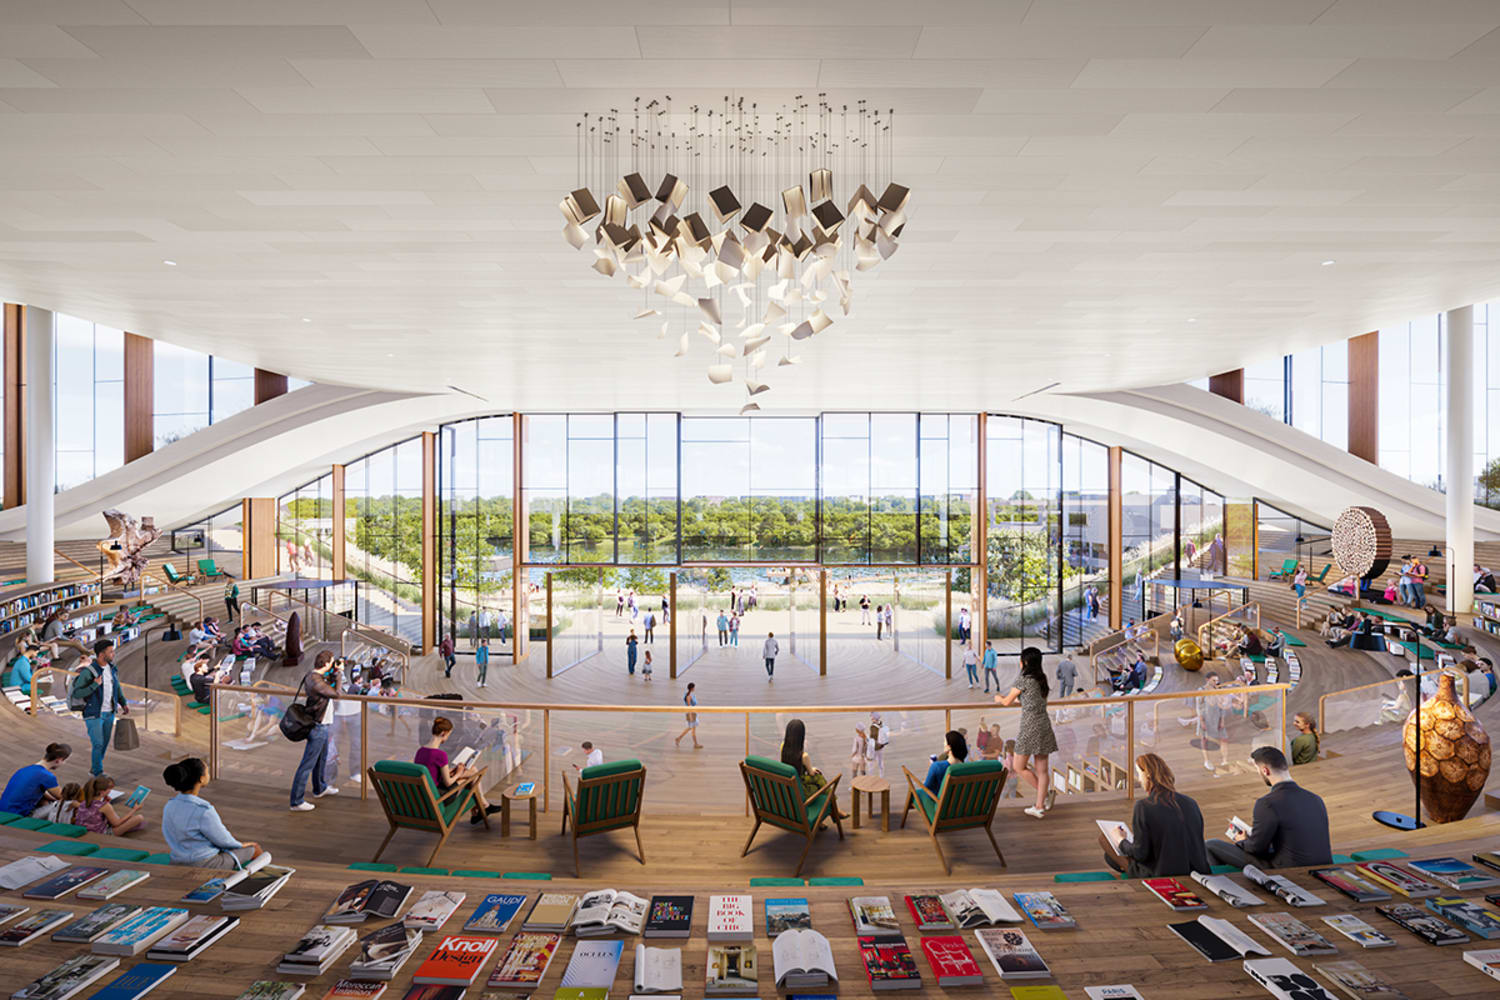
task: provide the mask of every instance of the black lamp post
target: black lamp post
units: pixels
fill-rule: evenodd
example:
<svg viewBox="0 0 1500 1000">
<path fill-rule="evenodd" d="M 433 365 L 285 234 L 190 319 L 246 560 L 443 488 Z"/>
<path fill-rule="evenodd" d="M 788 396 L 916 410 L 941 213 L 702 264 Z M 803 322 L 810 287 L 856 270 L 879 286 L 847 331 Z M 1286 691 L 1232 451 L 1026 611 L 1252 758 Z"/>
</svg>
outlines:
<svg viewBox="0 0 1500 1000">
<path fill-rule="evenodd" d="M 1413 626 L 1413 631 L 1416 659 L 1416 669 L 1411 679 L 1414 685 L 1413 710 L 1416 714 L 1415 755 L 1415 769 L 1413 774 L 1414 796 L 1413 810 L 1410 815 L 1390 810 L 1375 810 L 1371 818 L 1383 825 L 1399 830 L 1412 831 L 1422 828 L 1420 791 L 1422 778 L 1421 771 L 1422 730 L 1420 722 L 1420 711 L 1422 700 L 1420 683 L 1422 674 L 1421 661 L 1421 633 Z M 1402 746 L 1404 752 L 1404 731 L 1405 719 L 1400 722 L 1402 729 Z M 1436 665 L 1436 653 L 1433 659 Z"/>
</svg>

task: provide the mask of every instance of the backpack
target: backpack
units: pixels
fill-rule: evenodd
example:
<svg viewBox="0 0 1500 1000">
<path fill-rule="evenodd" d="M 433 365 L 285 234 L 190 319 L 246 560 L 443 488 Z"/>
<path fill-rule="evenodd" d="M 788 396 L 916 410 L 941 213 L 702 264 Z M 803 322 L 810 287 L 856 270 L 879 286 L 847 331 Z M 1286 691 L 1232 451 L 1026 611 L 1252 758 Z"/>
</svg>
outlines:
<svg viewBox="0 0 1500 1000">
<path fill-rule="evenodd" d="M 96 664 L 90 663 L 79 668 L 69 685 L 67 703 L 69 710 L 81 713 L 85 708 L 87 702 L 101 686 L 100 669 Z"/>
</svg>

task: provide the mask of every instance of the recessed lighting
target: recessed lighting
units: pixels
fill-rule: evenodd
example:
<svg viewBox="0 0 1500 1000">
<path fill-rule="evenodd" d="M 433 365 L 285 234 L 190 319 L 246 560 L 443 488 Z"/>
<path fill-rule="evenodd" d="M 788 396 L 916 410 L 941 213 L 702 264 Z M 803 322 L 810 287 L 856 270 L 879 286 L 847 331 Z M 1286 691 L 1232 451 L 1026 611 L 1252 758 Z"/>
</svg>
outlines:
<svg viewBox="0 0 1500 1000">
<path fill-rule="evenodd" d="M 1332 259 L 1326 259 L 1321 262 L 1321 266 L 1325 267 L 1332 266 L 1337 262 Z"/>
<path fill-rule="evenodd" d="M 162 263 L 166 266 L 173 267 L 177 266 L 177 262 L 173 260 L 163 260 Z"/>
<path fill-rule="evenodd" d="M 310 323 L 311 319 L 307 317 L 302 317 L 300 321 L 303 323 Z"/>
<path fill-rule="evenodd" d="M 1187 320 L 1188 323 L 1196 323 L 1197 319 L 1194 317 L 1189 317 Z"/>
<path fill-rule="evenodd" d="M 392 357 L 396 357 L 394 353 L 387 353 L 386 355 L 388 358 Z"/>
</svg>

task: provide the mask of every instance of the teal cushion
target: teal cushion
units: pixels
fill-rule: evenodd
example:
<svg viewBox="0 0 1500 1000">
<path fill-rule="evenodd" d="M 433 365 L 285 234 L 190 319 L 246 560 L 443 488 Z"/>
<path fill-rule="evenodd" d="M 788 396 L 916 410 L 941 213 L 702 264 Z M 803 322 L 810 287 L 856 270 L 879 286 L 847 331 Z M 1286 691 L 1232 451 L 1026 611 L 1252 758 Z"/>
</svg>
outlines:
<svg viewBox="0 0 1500 1000">
<path fill-rule="evenodd" d="M 470 787 L 463 790 L 441 806 L 441 811 L 445 825 L 451 824 L 459 813 L 472 807 L 474 803 L 473 789 Z"/>
<path fill-rule="evenodd" d="M 638 770 L 643 766 L 638 759 L 623 759 L 589 767 L 582 769 L 580 777 L 584 779 L 600 778 Z"/>
<path fill-rule="evenodd" d="M 804 880 L 799 878 L 767 877 L 752 877 L 749 881 L 750 887 L 787 887 L 802 886 L 806 884 Z"/>
<path fill-rule="evenodd" d="M 98 845 L 92 843 L 72 840 L 55 840 L 34 849 L 40 852 L 44 852 L 75 856 L 87 856 L 95 854 L 99 849 Z"/>
<path fill-rule="evenodd" d="M 172 864 L 170 854 L 165 852 L 161 853 L 153 853 L 142 859 L 142 863 L 154 865 L 168 865 Z"/>
<path fill-rule="evenodd" d="M 0 825 L 8 825 L 21 818 L 22 815 L 6 811 L 0 811 Z"/>
<path fill-rule="evenodd" d="M 1053 875 L 1054 882 L 1061 883 L 1094 883 L 1115 881 L 1116 877 L 1113 873 L 1102 871 L 1087 871 L 1083 872 L 1057 873 Z"/>
<path fill-rule="evenodd" d="M 150 857 L 151 852 L 134 848 L 110 847 L 100 847 L 92 856 L 96 858 L 134 862 L 141 862 Z"/>
<path fill-rule="evenodd" d="M 1351 852 L 1351 857 L 1356 861 L 1360 862 L 1401 859 L 1410 856 L 1402 850 L 1386 848 Z"/>
<path fill-rule="evenodd" d="M 22 829 L 35 831 L 42 830 L 50 825 L 47 821 L 34 817 L 27 816 L 18 818 L 7 824 L 14 829 Z"/>
<path fill-rule="evenodd" d="M 506 872 L 501 877 L 507 879 L 539 881 L 537 880 L 552 880 L 551 873 L 527 872 Z"/>
<path fill-rule="evenodd" d="M 399 873 L 406 874 L 433 875 L 434 876 L 446 876 L 450 874 L 448 869 L 432 867 L 414 866 L 406 866 L 399 869 Z"/>
<path fill-rule="evenodd" d="M 979 773 L 996 772 L 1004 770 L 1005 765 L 997 760 L 980 760 L 978 761 L 967 761 L 951 765 L 946 772 L 947 775 L 962 776 Z"/>
<path fill-rule="evenodd" d="M 450 875 L 458 877 L 468 877 L 497 879 L 501 877 L 501 873 L 497 871 L 464 869 L 456 869 L 449 872 Z"/>
<path fill-rule="evenodd" d="M 375 763 L 374 770 L 378 773 L 413 777 L 420 776 L 425 778 L 429 787 L 433 788 L 434 794 L 439 794 L 432 781 L 431 771 L 425 766 L 408 761 L 382 760 Z"/>
<path fill-rule="evenodd" d="M 1336 853 L 1332 857 L 1333 864 L 1338 865 L 1347 865 L 1355 863 L 1354 858 L 1349 855 Z"/>
<path fill-rule="evenodd" d="M 745 763 L 752 768 L 783 777 L 795 777 L 797 773 L 793 767 L 775 759 L 754 755 L 745 757 Z"/>
<path fill-rule="evenodd" d="M 1211 866 L 1211 874 L 1231 874 L 1238 873 L 1242 870 L 1240 868 L 1232 865 L 1225 865 L 1215 864 Z"/>
<path fill-rule="evenodd" d="M 388 863 L 368 862 L 358 862 L 347 865 L 347 868 L 351 870 L 380 872 L 385 873 L 394 873 L 399 870 L 397 865 Z"/>
<path fill-rule="evenodd" d="M 937 804 L 936 799 L 924 788 L 919 788 L 915 795 L 916 803 L 926 817 L 929 825 L 935 820 Z"/>
<path fill-rule="evenodd" d="M 832 787 L 826 786 L 806 804 L 806 818 L 809 825 L 815 824 L 819 819 L 822 812 L 828 802 Z"/>
<path fill-rule="evenodd" d="M 860 877 L 850 876 L 821 876 L 808 879 L 808 886 L 861 886 L 865 884 L 864 879 Z"/>
</svg>

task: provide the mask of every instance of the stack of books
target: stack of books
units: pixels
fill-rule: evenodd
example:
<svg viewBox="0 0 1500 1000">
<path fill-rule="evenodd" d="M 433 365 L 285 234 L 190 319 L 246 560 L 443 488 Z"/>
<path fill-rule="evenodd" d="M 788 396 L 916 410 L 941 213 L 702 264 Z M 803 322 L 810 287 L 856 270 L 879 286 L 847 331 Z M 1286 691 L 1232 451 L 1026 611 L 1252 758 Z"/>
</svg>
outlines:
<svg viewBox="0 0 1500 1000">
<path fill-rule="evenodd" d="M 363 922 L 370 918 L 383 919 L 393 919 L 405 903 L 412 890 L 411 886 L 388 880 L 377 880 L 371 879 L 352 884 L 344 889 L 324 916 L 323 921 L 330 924 L 351 924 Z"/>
<path fill-rule="evenodd" d="M 331 925 L 317 925 L 304 934 L 294 947 L 285 954 L 276 969 L 278 974 L 313 977 L 323 974 L 356 940 L 356 933 L 350 928 Z"/>
<path fill-rule="evenodd" d="M 360 952 L 349 969 L 351 977 L 356 979 L 386 981 L 392 979 L 402 966 L 420 946 L 423 938 L 423 931 L 405 927 L 402 923 L 393 923 L 369 933 L 360 939 Z"/>
<path fill-rule="evenodd" d="M 141 912 L 141 907 L 130 904 L 111 904 L 105 905 L 74 920 L 57 930 L 52 936 L 53 941 L 80 943 L 90 943 L 110 930 L 118 926 Z"/>
<path fill-rule="evenodd" d="M 207 903 L 219 898 L 229 888 L 236 885 L 270 863 L 271 855 L 266 852 L 261 852 L 244 865 L 241 869 L 209 880 L 181 897 L 180 901 L 187 903 Z"/>
<path fill-rule="evenodd" d="M 227 886 L 219 900 L 223 911 L 241 911 L 259 909 L 287 884 L 295 868 L 265 864 L 251 874 Z"/>
<path fill-rule="evenodd" d="M 234 916 L 204 914 L 189 919 L 169 934 L 156 942 L 147 953 L 147 958 L 156 961 L 179 963 L 190 961 L 222 938 L 239 924 L 239 918 Z"/>
<path fill-rule="evenodd" d="M 869 987 L 872 991 L 881 991 L 922 988 L 921 975 L 909 946 L 901 932 L 899 922 L 887 896 L 862 896 L 850 898 L 848 902 L 863 965 Z"/>
<path fill-rule="evenodd" d="M 156 906 L 148 908 L 92 941 L 91 950 L 98 954 L 130 956 L 139 954 L 173 931 L 189 917 L 189 911 L 182 908 Z"/>
</svg>

